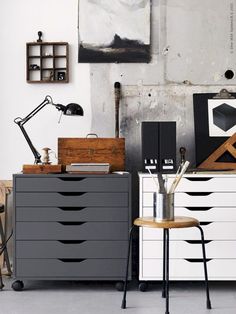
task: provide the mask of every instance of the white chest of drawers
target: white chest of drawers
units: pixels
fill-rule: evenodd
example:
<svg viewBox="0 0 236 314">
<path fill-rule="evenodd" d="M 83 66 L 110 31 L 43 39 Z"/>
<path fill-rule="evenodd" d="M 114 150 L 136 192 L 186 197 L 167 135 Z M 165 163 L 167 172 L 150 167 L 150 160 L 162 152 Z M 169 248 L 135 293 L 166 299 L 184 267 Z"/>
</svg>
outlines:
<svg viewBox="0 0 236 314">
<path fill-rule="evenodd" d="M 181 181 L 176 190 L 175 197 L 175 215 L 182 216 L 190 216 L 196 218 L 200 221 L 204 231 L 206 247 L 209 280 L 236 280 L 236 175 L 232 174 L 187 174 Z M 170 230 L 170 276 L 171 280 L 203 280 L 203 274 L 202 255 L 200 238 L 200 234 L 198 228 L 187 228 L 185 229 L 174 229 Z M 139 280 L 162 280 L 162 244 L 163 234 L 161 229 L 140 228 Z M 139 174 L 140 190 L 140 205 L 139 216 L 153 216 L 153 192 L 157 190 L 153 180 L 149 174 Z M 166 175 L 167 185 L 171 184 L 175 175 Z"/>
</svg>

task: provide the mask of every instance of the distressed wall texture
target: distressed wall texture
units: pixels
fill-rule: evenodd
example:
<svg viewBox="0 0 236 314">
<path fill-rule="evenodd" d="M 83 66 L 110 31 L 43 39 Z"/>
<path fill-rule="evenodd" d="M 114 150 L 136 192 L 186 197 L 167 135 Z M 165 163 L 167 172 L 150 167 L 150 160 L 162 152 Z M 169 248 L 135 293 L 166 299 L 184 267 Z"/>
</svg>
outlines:
<svg viewBox="0 0 236 314">
<path fill-rule="evenodd" d="M 177 121 L 177 152 L 182 145 L 187 149 L 187 159 L 191 161 L 191 166 L 195 166 L 194 120 L 193 113 L 193 93 L 218 93 L 223 87 L 230 91 L 235 91 L 235 85 L 236 76 L 231 79 L 225 78 L 225 73 L 228 69 L 234 74 L 236 56 L 235 51 L 235 20 L 236 0 L 230 0 L 158 0 L 153 0 L 151 14 L 151 33 L 152 61 L 148 64 L 91 64 L 91 71 L 92 131 L 103 137 L 114 137 L 114 82 L 119 81 L 122 86 L 121 114 L 120 123 L 121 133 L 126 139 L 127 169 L 135 172 L 141 168 L 140 126 L 142 121 L 148 120 L 155 121 Z"/>
</svg>

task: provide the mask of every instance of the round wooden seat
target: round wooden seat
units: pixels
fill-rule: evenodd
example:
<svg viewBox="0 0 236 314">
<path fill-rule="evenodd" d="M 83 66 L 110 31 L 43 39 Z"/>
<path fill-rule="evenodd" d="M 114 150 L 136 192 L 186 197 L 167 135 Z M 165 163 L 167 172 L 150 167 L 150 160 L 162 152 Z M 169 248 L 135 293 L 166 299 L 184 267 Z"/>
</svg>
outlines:
<svg viewBox="0 0 236 314">
<path fill-rule="evenodd" d="M 154 217 L 142 217 L 135 219 L 133 224 L 140 227 L 157 228 L 167 229 L 174 228 L 184 228 L 195 227 L 200 225 L 199 221 L 196 219 L 191 217 L 179 216 L 175 216 L 174 220 L 168 221 L 156 221 Z"/>
</svg>

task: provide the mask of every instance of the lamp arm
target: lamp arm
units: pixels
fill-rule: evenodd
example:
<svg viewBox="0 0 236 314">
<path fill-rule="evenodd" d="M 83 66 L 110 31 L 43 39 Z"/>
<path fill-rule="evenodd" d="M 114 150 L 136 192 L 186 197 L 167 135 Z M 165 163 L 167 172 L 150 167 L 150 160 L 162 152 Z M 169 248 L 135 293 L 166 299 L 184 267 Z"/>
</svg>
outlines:
<svg viewBox="0 0 236 314">
<path fill-rule="evenodd" d="M 33 154 L 35 158 L 35 164 L 41 163 L 41 156 L 32 143 L 23 125 L 28 121 L 44 107 L 48 104 L 50 103 L 54 105 L 52 100 L 51 96 L 46 96 L 43 102 L 39 105 L 31 112 L 24 118 L 22 118 L 18 117 L 14 119 L 14 122 L 18 125 L 22 132 Z"/>
<path fill-rule="evenodd" d="M 16 122 L 15 122 L 20 128 L 30 148 L 35 158 L 35 162 L 33 163 L 37 164 L 42 163 L 41 159 L 41 155 L 40 154 L 36 149 L 32 143 L 32 142 L 29 137 L 25 129 L 24 130 L 24 126 Z"/>
<path fill-rule="evenodd" d="M 54 105 L 51 96 L 47 95 L 41 104 L 39 105 L 31 112 L 24 118 L 20 120 L 20 124 L 23 125 L 28 121 L 35 115 L 43 108 L 48 104 L 50 104 L 50 103 Z M 16 118 L 14 121 L 17 119 L 19 119 L 21 118 Z"/>
</svg>

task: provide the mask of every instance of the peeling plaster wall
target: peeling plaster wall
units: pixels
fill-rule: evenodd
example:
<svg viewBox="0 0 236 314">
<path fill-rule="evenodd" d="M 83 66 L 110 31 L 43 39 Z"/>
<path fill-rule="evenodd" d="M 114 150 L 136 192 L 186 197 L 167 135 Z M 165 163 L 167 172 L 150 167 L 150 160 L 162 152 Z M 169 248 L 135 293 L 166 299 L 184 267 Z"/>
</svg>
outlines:
<svg viewBox="0 0 236 314">
<path fill-rule="evenodd" d="M 236 0 L 166 0 L 152 0 L 151 35 L 152 61 L 148 64 L 91 64 L 91 93 L 92 115 L 92 131 L 96 133 L 101 137 L 113 137 L 115 133 L 114 92 L 114 82 L 119 81 L 122 87 L 122 97 L 120 105 L 120 130 L 121 136 L 126 138 L 126 159 L 127 169 L 133 173 L 133 203 L 137 216 L 138 188 L 137 171 L 141 169 L 141 138 L 140 130 L 141 122 L 145 120 L 158 121 L 177 121 L 177 156 L 179 161 L 179 147 L 184 146 L 187 150 L 186 158 L 191 161 L 191 166 L 195 167 L 195 150 L 193 104 L 192 93 L 217 93 L 223 88 L 235 93 L 235 77 L 231 80 L 226 79 L 224 75 L 226 70 L 230 69 L 234 71 L 236 58 L 234 44 Z"/>
<path fill-rule="evenodd" d="M 222 87 L 234 92 L 235 77 L 231 80 L 226 79 L 224 75 L 227 69 L 234 69 L 236 56 L 234 50 L 235 15 L 236 1 L 232 0 L 199 0 L 153 0 L 151 14 L 151 33 L 152 61 L 148 64 L 91 64 L 91 92 L 92 114 L 92 131 L 103 137 L 114 137 L 114 82 L 119 81 L 122 86 L 122 96 L 120 114 L 121 136 L 126 137 L 127 165 L 129 169 L 141 169 L 140 142 L 140 125 L 143 120 L 162 121 L 177 121 L 177 151 L 181 145 L 187 147 L 187 157 L 194 167 L 195 161 L 193 103 L 192 97 L 193 93 L 218 93 Z"/>
</svg>

